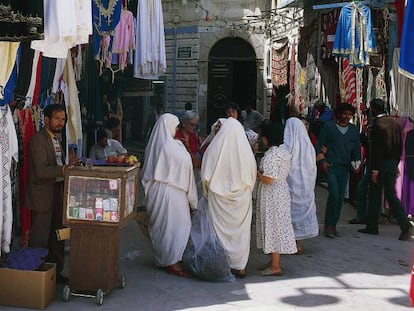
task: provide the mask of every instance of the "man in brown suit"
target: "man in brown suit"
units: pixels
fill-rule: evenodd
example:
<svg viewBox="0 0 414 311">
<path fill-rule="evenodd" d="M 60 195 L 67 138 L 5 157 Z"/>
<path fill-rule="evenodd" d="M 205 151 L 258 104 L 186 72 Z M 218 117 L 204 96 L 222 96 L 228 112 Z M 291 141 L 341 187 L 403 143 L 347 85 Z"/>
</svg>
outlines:
<svg viewBox="0 0 414 311">
<path fill-rule="evenodd" d="M 44 128 L 33 136 L 29 144 L 29 180 L 25 199 L 28 206 L 32 211 L 32 224 L 29 239 L 29 247 L 47 248 L 49 252 L 47 260 L 56 263 L 57 267 L 57 282 L 67 282 L 67 278 L 61 275 L 64 265 L 64 241 L 58 241 L 55 231 L 63 227 L 62 223 L 63 197 L 63 188 L 65 156 L 64 151 L 60 143 L 60 135 L 65 125 L 66 115 L 64 106 L 59 104 L 51 104 L 44 109 Z M 73 163 L 78 162 L 78 159 L 73 159 Z"/>
</svg>

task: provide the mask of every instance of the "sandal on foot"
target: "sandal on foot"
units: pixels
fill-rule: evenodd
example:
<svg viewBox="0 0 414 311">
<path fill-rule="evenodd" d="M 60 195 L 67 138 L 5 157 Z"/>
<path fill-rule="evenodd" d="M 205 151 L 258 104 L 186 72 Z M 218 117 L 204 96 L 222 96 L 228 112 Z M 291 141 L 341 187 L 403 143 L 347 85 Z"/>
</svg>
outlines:
<svg viewBox="0 0 414 311">
<path fill-rule="evenodd" d="M 236 277 L 238 278 L 242 278 L 246 277 L 246 273 L 247 274 L 245 270 L 243 270 L 231 269 L 231 273 Z"/>
<path fill-rule="evenodd" d="M 165 269 L 167 273 L 178 276 L 183 277 L 191 277 L 191 274 L 187 272 L 184 270 L 177 270 L 172 267 L 173 266 L 170 266 Z"/>
<path fill-rule="evenodd" d="M 269 262 L 267 263 L 262 265 L 257 268 L 258 271 L 261 271 L 266 269 L 270 267 L 271 266 L 271 262 Z"/>
<path fill-rule="evenodd" d="M 261 276 L 282 276 L 282 272 L 281 270 L 279 271 L 273 272 L 275 271 L 273 271 L 269 268 L 268 268 L 264 270 L 259 272 L 258 275 Z"/>
<path fill-rule="evenodd" d="M 303 254 L 303 250 L 302 249 L 298 249 L 296 253 L 293 254 L 298 255 L 302 255 Z"/>
</svg>

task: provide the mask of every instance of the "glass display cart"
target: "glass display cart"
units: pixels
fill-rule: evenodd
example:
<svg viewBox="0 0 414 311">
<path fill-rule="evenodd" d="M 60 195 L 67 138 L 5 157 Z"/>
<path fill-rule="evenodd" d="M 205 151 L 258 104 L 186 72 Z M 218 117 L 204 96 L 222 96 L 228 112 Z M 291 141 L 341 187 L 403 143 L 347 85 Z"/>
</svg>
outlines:
<svg viewBox="0 0 414 311">
<path fill-rule="evenodd" d="M 63 223 L 70 228 L 69 284 L 63 288 L 63 300 L 68 301 L 71 296 L 95 297 L 97 305 L 102 305 L 104 296 L 117 286 L 123 289 L 126 285 L 126 276 L 119 274 L 119 246 L 120 230 L 127 225 L 129 221 L 135 218 L 137 203 L 139 176 L 139 164 L 128 166 L 109 166 L 75 167 L 65 170 L 65 191 Z"/>
</svg>

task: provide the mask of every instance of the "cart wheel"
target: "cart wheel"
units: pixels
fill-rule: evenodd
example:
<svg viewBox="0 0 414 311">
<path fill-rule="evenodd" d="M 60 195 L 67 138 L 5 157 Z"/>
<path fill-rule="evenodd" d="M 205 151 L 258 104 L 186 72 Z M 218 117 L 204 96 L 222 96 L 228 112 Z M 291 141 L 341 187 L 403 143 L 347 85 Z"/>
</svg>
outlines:
<svg viewBox="0 0 414 311">
<path fill-rule="evenodd" d="M 69 285 L 65 285 L 63 289 L 63 292 L 62 299 L 65 303 L 66 302 L 68 301 L 71 295 L 71 291 Z"/>
<path fill-rule="evenodd" d="M 127 275 L 123 274 L 119 276 L 118 284 L 119 288 L 123 289 L 124 288 L 126 287 L 126 276 Z"/>
<path fill-rule="evenodd" d="M 99 306 L 103 304 L 104 293 L 102 289 L 98 289 L 96 293 L 96 304 Z"/>
</svg>

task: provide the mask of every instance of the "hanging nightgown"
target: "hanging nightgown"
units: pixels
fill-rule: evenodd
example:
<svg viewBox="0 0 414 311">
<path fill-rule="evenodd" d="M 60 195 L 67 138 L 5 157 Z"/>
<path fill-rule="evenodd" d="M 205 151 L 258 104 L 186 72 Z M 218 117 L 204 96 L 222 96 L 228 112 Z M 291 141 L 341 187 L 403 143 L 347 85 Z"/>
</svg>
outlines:
<svg viewBox="0 0 414 311">
<path fill-rule="evenodd" d="M 136 49 L 134 61 L 134 77 L 144 79 L 158 79 L 160 74 L 164 73 L 166 70 L 166 63 L 165 44 L 163 16 L 161 0 L 144 0 L 138 2 L 137 9 L 136 40 Z"/>
<path fill-rule="evenodd" d="M 4 106 L 0 108 L 0 167 L 0 215 L 0 253 L 9 253 L 10 249 L 13 217 L 12 212 L 12 204 L 11 181 L 10 172 L 12 160 L 18 161 L 18 143 L 17 136 L 14 125 L 11 112 L 8 106 Z"/>
</svg>

